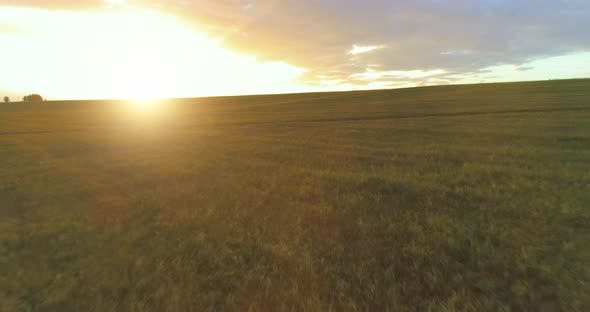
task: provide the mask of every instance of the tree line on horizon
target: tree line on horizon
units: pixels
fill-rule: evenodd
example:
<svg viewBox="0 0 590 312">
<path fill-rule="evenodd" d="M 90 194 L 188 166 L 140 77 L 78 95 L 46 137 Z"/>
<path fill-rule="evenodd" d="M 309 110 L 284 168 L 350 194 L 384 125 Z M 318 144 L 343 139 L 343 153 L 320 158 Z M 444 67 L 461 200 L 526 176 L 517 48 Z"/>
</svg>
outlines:
<svg viewBox="0 0 590 312">
<path fill-rule="evenodd" d="M 23 97 L 23 102 L 34 102 L 32 103 L 47 101 L 41 95 L 37 94 L 31 94 Z M 9 103 L 10 102 L 10 98 L 8 96 L 4 96 L 3 100 L 4 100 L 5 103 Z"/>
</svg>

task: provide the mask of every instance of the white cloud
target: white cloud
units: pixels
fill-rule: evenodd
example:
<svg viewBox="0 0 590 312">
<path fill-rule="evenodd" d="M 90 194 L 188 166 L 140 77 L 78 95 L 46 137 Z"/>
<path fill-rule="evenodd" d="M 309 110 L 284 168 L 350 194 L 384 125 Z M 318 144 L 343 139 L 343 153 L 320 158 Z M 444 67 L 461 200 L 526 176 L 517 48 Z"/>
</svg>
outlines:
<svg viewBox="0 0 590 312">
<path fill-rule="evenodd" d="M 380 46 L 363 46 L 353 45 L 352 49 L 349 50 L 348 53 L 349 54 L 355 55 L 360 54 L 367 53 L 375 50 L 381 48 Z"/>
<path fill-rule="evenodd" d="M 401 79 L 399 78 L 413 79 L 424 78 L 432 76 L 441 75 L 445 73 L 445 71 L 441 69 L 431 70 L 422 70 L 400 71 L 380 71 L 369 68 L 363 73 L 359 73 L 351 75 L 350 78 L 362 80 L 373 80 L 382 78 Z"/>
</svg>

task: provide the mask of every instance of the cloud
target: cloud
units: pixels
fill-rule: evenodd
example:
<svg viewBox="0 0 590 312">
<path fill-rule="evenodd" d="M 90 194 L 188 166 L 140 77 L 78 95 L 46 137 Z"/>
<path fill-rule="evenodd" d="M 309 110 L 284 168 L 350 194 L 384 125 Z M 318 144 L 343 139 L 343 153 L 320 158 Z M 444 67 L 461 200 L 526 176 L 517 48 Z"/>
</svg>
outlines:
<svg viewBox="0 0 590 312">
<path fill-rule="evenodd" d="M 352 50 L 351 48 L 348 52 L 348 54 L 354 55 L 366 53 L 373 51 L 382 47 L 377 46 L 363 46 L 353 45 Z"/>
<path fill-rule="evenodd" d="M 224 38 L 226 45 L 251 53 L 265 59 L 279 59 L 294 65 L 309 68 L 308 78 L 311 82 L 314 77 L 329 76 L 333 79 L 347 80 L 353 75 L 365 72 L 369 65 L 379 65 L 379 71 L 443 70 L 448 73 L 467 74 L 487 67 L 505 64 L 522 64 L 534 59 L 590 50 L 590 38 L 584 29 L 590 29 L 590 1 L 580 1 L 403 1 L 376 0 L 372 1 L 337 0 L 313 1 L 276 1 L 253 1 L 253 8 L 247 11 L 242 9 L 245 1 L 197 1 L 185 8 L 190 16 L 207 26 L 213 34 Z M 357 54 L 354 59 L 350 60 L 350 47 L 381 47 L 368 53 Z M 201 12 L 200 7 L 209 7 Z"/>
<path fill-rule="evenodd" d="M 403 1 L 381 0 L 364 1 L 352 0 L 207 0 L 182 1 L 173 0 L 127 0 L 128 4 L 157 8 L 186 18 L 211 35 L 222 39 L 225 46 L 253 55 L 262 60 L 283 62 L 308 69 L 302 80 L 310 84 L 317 84 L 323 80 L 357 81 L 358 75 L 365 73 L 372 64 L 374 69 L 384 73 L 394 71 L 424 71 L 443 70 L 447 76 L 476 73 L 481 69 L 507 64 L 520 65 L 538 59 L 582 52 L 590 50 L 590 37 L 587 32 L 590 27 L 590 2 L 586 0 L 429 0 Z M 33 0 L 0 0 L 0 4 L 56 8 L 73 8 L 104 7 L 105 1 L 49 1 Z M 370 52 L 356 54 L 351 58 L 351 51 Z"/>
</svg>

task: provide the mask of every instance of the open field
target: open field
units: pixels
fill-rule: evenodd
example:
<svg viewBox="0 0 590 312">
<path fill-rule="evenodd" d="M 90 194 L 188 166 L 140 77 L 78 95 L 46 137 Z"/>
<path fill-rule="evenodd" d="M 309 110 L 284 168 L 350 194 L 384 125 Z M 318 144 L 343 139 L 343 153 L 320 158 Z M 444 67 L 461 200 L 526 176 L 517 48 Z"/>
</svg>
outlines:
<svg viewBox="0 0 590 312">
<path fill-rule="evenodd" d="M 125 102 L 107 101 L 0 104 L 0 311 L 197 311 L 218 310 L 407 311 L 560 310 L 589 311 L 590 300 L 590 79 L 523 83 L 433 87 L 397 90 L 172 100 L 161 101 L 151 109 L 140 110 Z"/>
</svg>

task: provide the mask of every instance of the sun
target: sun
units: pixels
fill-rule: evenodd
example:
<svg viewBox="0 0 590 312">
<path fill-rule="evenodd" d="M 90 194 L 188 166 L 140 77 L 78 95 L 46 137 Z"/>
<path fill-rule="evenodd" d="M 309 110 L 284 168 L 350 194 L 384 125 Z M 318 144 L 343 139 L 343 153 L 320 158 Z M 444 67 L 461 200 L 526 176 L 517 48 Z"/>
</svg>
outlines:
<svg viewBox="0 0 590 312">
<path fill-rule="evenodd" d="M 144 96 L 138 96 L 132 99 L 134 101 L 141 103 L 150 103 L 158 100 L 158 98 L 151 96 L 146 95 Z"/>
<path fill-rule="evenodd" d="M 127 4 L 127 1 L 125 0 L 102 0 L 109 5 L 123 5 Z"/>
</svg>

